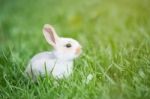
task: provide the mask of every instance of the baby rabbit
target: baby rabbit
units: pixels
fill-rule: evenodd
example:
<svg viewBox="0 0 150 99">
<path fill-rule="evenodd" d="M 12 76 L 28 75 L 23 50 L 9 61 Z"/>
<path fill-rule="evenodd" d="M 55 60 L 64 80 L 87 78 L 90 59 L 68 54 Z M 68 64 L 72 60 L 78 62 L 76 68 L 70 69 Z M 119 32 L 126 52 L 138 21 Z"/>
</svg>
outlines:
<svg viewBox="0 0 150 99">
<path fill-rule="evenodd" d="M 75 39 L 69 38 L 59 37 L 56 32 L 54 28 L 50 25 L 49 24 L 45 24 L 43 28 L 43 33 L 47 42 L 55 49 L 52 51 L 50 51 L 42 52 L 34 56 L 29 62 L 27 67 L 25 71 L 25 75 L 26 74 L 32 78 L 34 79 L 39 76 L 51 75 L 51 73 L 54 78 L 60 78 L 67 77 L 72 73 L 73 65 L 73 59 L 74 59 L 80 55 L 82 51 L 81 46 L 78 41 L 74 40 Z"/>
</svg>

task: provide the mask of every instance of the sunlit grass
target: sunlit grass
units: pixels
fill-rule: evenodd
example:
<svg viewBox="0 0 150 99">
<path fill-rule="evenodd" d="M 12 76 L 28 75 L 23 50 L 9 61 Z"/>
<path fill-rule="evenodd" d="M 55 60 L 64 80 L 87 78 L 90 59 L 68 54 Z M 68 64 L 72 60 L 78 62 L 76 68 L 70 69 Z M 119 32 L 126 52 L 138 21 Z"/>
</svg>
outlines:
<svg viewBox="0 0 150 99">
<path fill-rule="evenodd" d="M 84 0 L 42 0 L 4 0 L 0 2 L 0 98 L 27 99 L 32 99 L 36 98 L 45 99 L 84 99 L 150 99 L 150 25 L 150 0 L 94 0 L 90 1 Z M 51 77 L 49 78 L 39 79 L 37 83 L 34 83 L 23 76 L 23 73 L 30 58 L 37 53 L 44 51 L 51 50 L 51 46 L 46 42 L 42 33 L 42 28 L 45 23 L 52 24 L 55 28 L 59 35 L 76 39 L 83 45 L 83 53 L 80 58 L 76 59 L 73 74 L 68 79 L 56 80 Z M 93 79 L 87 84 L 84 82 L 89 74 L 93 74 Z"/>
</svg>

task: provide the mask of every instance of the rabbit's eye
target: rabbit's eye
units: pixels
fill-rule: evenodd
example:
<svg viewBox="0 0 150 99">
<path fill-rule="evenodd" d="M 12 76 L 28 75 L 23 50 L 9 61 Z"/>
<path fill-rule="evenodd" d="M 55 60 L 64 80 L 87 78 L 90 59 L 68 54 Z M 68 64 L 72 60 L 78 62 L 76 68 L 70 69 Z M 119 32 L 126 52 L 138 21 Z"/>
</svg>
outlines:
<svg viewBox="0 0 150 99">
<path fill-rule="evenodd" d="M 68 42 L 65 46 L 68 48 L 70 48 L 72 45 L 69 43 Z"/>
</svg>

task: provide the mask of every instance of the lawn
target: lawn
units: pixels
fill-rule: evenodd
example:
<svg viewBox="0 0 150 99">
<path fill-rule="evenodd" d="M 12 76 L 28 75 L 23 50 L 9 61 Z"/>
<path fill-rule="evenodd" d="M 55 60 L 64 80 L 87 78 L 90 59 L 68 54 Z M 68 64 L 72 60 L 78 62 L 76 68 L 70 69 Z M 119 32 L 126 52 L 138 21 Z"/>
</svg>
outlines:
<svg viewBox="0 0 150 99">
<path fill-rule="evenodd" d="M 150 0 L 1 0 L 0 3 L 0 99 L 150 99 Z M 53 49 L 46 41 L 42 33 L 42 28 L 45 23 L 52 24 L 60 36 L 71 37 L 79 41 L 83 47 L 83 53 L 79 58 L 75 60 L 73 74 L 68 79 L 56 80 L 51 77 L 40 79 L 35 83 L 25 78 L 23 73 L 30 58 L 37 53 Z M 93 79 L 87 83 L 85 82 L 89 74 L 93 74 Z"/>
</svg>

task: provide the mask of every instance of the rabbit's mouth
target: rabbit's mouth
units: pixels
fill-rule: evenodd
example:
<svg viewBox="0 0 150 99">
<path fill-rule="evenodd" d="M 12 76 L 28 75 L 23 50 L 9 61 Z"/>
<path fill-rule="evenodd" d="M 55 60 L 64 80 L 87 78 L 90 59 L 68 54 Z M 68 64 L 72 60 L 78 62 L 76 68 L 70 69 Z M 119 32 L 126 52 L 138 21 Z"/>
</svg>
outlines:
<svg viewBox="0 0 150 99">
<path fill-rule="evenodd" d="M 82 52 L 82 48 L 80 47 L 78 47 L 75 52 L 75 53 L 78 57 Z"/>
</svg>

